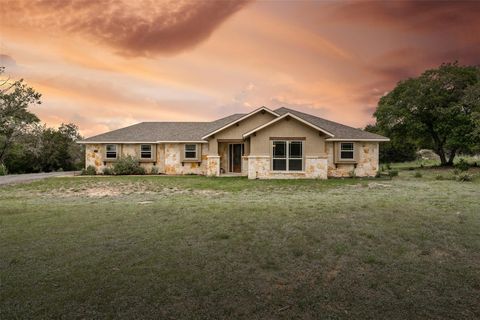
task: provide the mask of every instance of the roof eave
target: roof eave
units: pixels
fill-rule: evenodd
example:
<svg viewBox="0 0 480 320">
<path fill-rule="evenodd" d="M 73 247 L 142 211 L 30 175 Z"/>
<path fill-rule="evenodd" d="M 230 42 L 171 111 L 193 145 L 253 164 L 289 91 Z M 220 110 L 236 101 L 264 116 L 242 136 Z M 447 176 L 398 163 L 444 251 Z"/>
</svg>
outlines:
<svg viewBox="0 0 480 320">
<path fill-rule="evenodd" d="M 367 141 L 376 142 L 387 142 L 391 140 L 388 138 L 327 138 L 326 141 L 364 141 L 369 142 Z"/>
<path fill-rule="evenodd" d="M 315 125 L 308 121 L 289 112 L 288 112 L 275 119 L 248 132 L 244 134 L 243 133 L 243 138 L 246 138 L 252 134 L 281 120 L 289 116 L 313 128 L 324 133 L 325 134 L 331 137 L 334 137 L 334 135 L 326 130 Z"/>
<path fill-rule="evenodd" d="M 173 143 L 171 144 L 178 143 L 208 143 L 208 141 L 200 140 L 184 140 L 186 141 L 181 140 L 175 141 L 177 140 L 159 141 L 87 141 L 83 140 L 81 141 L 77 141 L 78 144 L 150 144 L 169 143 Z"/>
<path fill-rule="evenodd" d="M 277 117 L 281 116 L 280 115 L 272 110 L 266 107 L 262 107 L 255 110 L 236 120 L 234 120 L 230 122 L 222 127 L 213 131 L 202 137 L 202 139 L 205 139 L 239 122 L 244 120 L 253 115 L 261 111 L 265 111 L 268 112 Z"/>
</svg>

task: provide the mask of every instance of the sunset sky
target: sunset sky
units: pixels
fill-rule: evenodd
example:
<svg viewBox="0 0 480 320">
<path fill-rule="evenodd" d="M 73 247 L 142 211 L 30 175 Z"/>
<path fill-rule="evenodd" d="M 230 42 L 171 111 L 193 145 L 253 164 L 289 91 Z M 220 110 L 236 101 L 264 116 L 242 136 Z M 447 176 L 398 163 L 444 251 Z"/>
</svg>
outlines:
<svg viewBox="0 0 480 320">
<path fill-rule="evenodd" d="M 272 108 L 289 107 L 357 127 L 373 122 L 372 115 L 379 98 L 399 81 L 445 62 L 458 60 L 462 64 L 480 64 L 480 1 L 459 2 L 355 1 L 208 1 L 48 0 L 42 1 L 0 0 L 0 64 L 6 67 L 6 74 L 14 78 L 23 78 L 43 95 L 41 105 L 30 109 L 51 127 L 64 122 L 75 122 L 86 137 L 142 121 L 208 121 L 234 113 L 248 112 L 261 106 Z"/>
</svg>

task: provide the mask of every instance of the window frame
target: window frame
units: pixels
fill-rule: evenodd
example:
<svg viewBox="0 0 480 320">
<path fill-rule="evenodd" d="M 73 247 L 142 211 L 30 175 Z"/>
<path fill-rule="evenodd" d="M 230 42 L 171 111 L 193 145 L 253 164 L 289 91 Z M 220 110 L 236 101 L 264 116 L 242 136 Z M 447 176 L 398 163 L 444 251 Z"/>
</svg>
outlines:
<svg viewBox="0 0 480 320">
<path fill-rule="evenodd" d="M 271 172 L 288 173 L 299 173 L 304 172 L 305 164 L 305 140 L 294 139 L 290 140 L 284 140 L 276 139 L 271 141 Z M 285 156 L 275 156 L 274 150 L 274 146 L 276 142 L 285 142 Z M 290 156 L 290 149 L 291 143 L 300 143 L 301 147 L 301 156 Z M 301 160 L 301 170 L 290 170 L 290 160 Z M 275 160 L 285 160 L 285 170 L 274 169 L 273 164 Z"/>
<path fill-rule="evenodd" d="M 140 144 L 140 159 L 143 160 L 148 160 L 153 158 L 153 145 L 151 144 Z M 149 146 L 150 148 L 150 150 L 148 151 L 144 151 L 141 149 L 145 146 Z M 148 157 L 143 157 L 143 153 L 148 153 L 151 155 Z"/>
<path fill-rule="evenodd" d="M 116 144 L 106 144 L 105 147 L 105 159 L 108 160 L 114 160 L 118 159 L 118 145 Z M 108 151 L 109 146 L 114 146 L 115 150 L 116 151 Z M 114 152 L 115 152 L 115 157 L 109 157 L 108 154 Z"/>
<path fill-rule="evenodd" d="M 353 142 L 342 142 L 340 143 L 339 154 L 339 160 L 344 161 L 355 161 L 355 143 Z M 350 158 L 346 158 L 342 157 L 342 153 L 344 152 L 350 152 L 352 153 L 352 157 Z M 344 145 L 350 145 L 352 146 L 351 149 L 343 149 Z"/>
<path fill-rule="evenodd" d="M 198 144 L 185 144 L 184 146 L 183 159 L 189 161 L 193 161 L 198 160 Z M 195 157 L 187 157 L 187 152 L 195 152 Z M 187 150 L 187 146 L 193 146 L 191 145 L 195 146 L 195 150 L 194 151 L 190 150 Z"/>
</svg>

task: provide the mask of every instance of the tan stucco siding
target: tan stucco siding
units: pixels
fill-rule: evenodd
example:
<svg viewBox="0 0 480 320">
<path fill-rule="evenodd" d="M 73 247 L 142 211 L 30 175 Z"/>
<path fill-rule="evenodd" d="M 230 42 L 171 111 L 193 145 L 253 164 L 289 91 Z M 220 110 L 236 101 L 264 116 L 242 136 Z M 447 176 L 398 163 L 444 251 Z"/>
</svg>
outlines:
<svg viewBox="0 0 480 320">
<path fill-rule="evenodd" d="M 219 155 L 218 152 L 219 152 L 218 147 L 219 140 L 243 140 L 243 134 L 273 120 L 275 116 L 267 112 L 263 113 L 259 112 L 250 117 L 235 124 L 217 133 L 213 137 L 209 139 L 209 145 L 210 155 Z M 246 146 L 246 152 L 250 149 L 249 146 Z M 248 141 L 245 141 L 245 144 L 248 144 Z"/>
<path fill-rule="evenodd" d="M 324 157 L 326 156 L 325 149 L 325 136 L 318 131 L 294 119 L 284 119 L 259 131 L 254 135 L 250 136 L 250 154 L 257 156 L 271 156 L 271 137 L 280 137 L 305 138 L 305 144 L 304 149 L 305 156 L 319 156 Z"/>
</svg>

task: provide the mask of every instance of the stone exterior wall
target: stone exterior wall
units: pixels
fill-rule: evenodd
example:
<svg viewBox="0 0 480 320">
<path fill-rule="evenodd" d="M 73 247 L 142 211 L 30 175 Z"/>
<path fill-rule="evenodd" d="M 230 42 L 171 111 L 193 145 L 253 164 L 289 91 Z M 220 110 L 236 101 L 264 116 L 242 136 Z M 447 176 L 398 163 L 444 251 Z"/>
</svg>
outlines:
<svg viewBox="0 0 480 320">
<path fill-rule="evenodd" d="M 206 174 L 207 168 L 207 164 L 208 144 L 201 144 L 201 162 L 182 162 L 182 155 L 184 151 L 183 147 L 184 148 L 183 144 L 180 144 L 165 144 L 165 149 L 164 154 L 165 164 L 164 168 L 165 174 L 179 175 L 186 174 L 195 174 L 202 175 Z"/>
<path fill-rule="evenodd" d="M 305 177 L 307 178 L 322 179 L 327 179 L 328 163 L 327 158 L 323 157 L 313 156 L 307 156 L 305 159 Z"/>
<path fill-rule="evenodd" d="M 333 142 L 328 142 L 326 148 L 327 148 L 328 162 L 328 177 L 349 177 L 353 175 L 360 177 L 365 177 L 369 176 L 372 177 L 376 175 L 379 167 L 379 142 L 355 142 L 356 163 L 335 163 L 335 151 Z"/>
<path fill-rule="evenodd" d="M 244 176 L 248 176 L 248 156 L 242 156 L 242 170 L 241 175 Z"/>
<path fill-rule="evenodd" d="M 227 173 L 229 168 L 228 163 L 228 143 L 218 143 L 218 154 L 220 157 L 220 173 Z"/>
<path fill-rule="evenodd" d="M 368 176 L 372 177 L 376 175 L 378 171 L 379 167 L 379 142 L 357 142 L 355 146 L 358 146 L 357 152 L 358 158 L 358 162 L 355 171 L 356 176 Z"/>
<path fill-rule="evenodd" d="M 287 172 L 271 171 L 271 161 L 269 156 L 248 156 L 248 179 L 299 179 L 303 178 L 318 179 L 327 179 L 327 159 L 323 157 L 311 156 L 305 158 L 305 171 L 297 172 Z"/>
<path fill-rule="evenodd" d="M 213 155 L 211 156 L 207 156 L 207 164 L 206 175 L 209 176 L 219 176 L 220 174 L 220 156 Z"/>
<path fill-rule="evenodd" d="M 85 155 L 85 165 L 86 167 L 91 166 L 95 167 L 97 172 L 98 173 L 102 173 L 104 167 L 103 160 L 104 147 L 100 144 L 88 144 L 86 145 L 85 146 L 86 150 Z"/>
<path fill-rule="evenodd" d="M 267 178 L 269 177 L 270 167 L 270 157 L 268 156 L 248 156 L 248 178 L 251 179 L 262 179 Z"/>
</svg>

